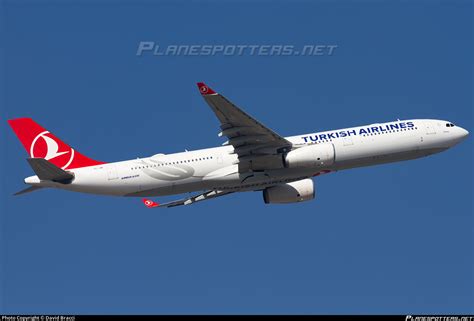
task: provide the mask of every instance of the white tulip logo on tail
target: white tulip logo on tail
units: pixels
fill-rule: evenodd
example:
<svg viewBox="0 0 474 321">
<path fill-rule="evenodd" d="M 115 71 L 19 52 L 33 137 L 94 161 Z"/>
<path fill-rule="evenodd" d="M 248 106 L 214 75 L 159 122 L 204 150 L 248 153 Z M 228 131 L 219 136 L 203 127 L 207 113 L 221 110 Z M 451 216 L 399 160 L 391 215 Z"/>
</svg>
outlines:
<svg viewBox="0 0 474 321">
<path fill-rule="evenodd" d="M 61 168 L 65 169 L 69 166 L 74 158 L 74 151 L 75 150 L 64 144 L 61 145 L 62 149 L 66 148 L 70 150 L 63 151 L 59 151 L 60 147 L 57 141 L 47 135 L 50 131 L 44 131 L 36 136 L 31 145 L 30 150 L 30 154 L 32 158 L 36 157 L 40 157 L 45 159 L 49 161 L 55 159 L 60 156 L 70 153 L 69 159 L 65 158 L 64 161 L 58 159 L 51 162 Z M 46 145 L 41 146 L 38 144 L 40 136 Z"/>
<path fill-rule="evenodd" d="M 207 86 L 203 85 L 204 86 L 201 86 L 200 90 L 202 94 L 206 94 L 208 91 L 208 90 Z"/>
</svg>

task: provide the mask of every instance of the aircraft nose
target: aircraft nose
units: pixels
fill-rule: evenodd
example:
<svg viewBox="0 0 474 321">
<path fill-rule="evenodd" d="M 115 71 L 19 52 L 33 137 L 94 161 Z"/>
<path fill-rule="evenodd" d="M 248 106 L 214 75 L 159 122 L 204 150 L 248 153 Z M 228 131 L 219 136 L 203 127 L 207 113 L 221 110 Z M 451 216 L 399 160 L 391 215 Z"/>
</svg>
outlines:
<svg viewBox="0 0 474 321">
<path fill-rule="evenodd" d="M 469 133 L 468 131 L 460 127 L 457 127 L 453 133 L 454 134 L 453 138 L 453 142 L 455 145 L 466 139 L 468 137 Z"/>
<path fill-rule="evenodd" d="M 469 134 L 469 132 L 463 128 L 459 127 L 459 131 L 460 131 L 459 135 L 461 140 L 467 138 Z"/>
<path fill-rule="evenodd" d="M 469 132 L 463 128 L 458 126 L 454 127 L 453 127 L 451 131 L 449 136 L 448 145 L 451 147 L 458 144 L 467 138 L 469 134 Z"/>
</svg>

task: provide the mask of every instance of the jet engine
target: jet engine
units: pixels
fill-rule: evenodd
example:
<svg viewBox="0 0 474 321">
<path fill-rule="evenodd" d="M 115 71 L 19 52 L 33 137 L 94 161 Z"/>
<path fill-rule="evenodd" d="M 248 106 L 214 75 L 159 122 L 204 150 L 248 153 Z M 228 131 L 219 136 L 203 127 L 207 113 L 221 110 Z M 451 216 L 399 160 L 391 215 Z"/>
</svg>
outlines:
<svg viewBox="0 0 474 321">
<path fill-rule="evenodd" d="M 304 179 L 298 181 L 282 184 L 281 184 L 267 188 L 263 191 L 263 196 L 265 204 L 274 203 L 281 204 L 286 203 L 290 203 L 306 201 L 311 200 L 315 198 L 315 192 L 314 183 L 312 179 Z"/>
<path fill-rule="evenodd" d="M 284 163 L 285 167 L 289 168 L 310 167 L 320 167 L 332 165 L 334 163 L 335 155 L 333 144 L 326 144 L 310 145 L 295 149 L 287 153 L 284 159 Z"/>
</svg>

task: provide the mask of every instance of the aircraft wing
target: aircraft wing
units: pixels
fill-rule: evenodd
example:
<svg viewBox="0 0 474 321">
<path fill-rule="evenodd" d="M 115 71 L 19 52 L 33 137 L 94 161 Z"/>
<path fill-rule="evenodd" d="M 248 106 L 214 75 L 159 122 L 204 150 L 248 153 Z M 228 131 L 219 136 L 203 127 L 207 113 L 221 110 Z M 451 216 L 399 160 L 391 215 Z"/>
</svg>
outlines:
<svg viewBox="0 0 474 321">
<path fill-rule="evenodd" d="M 157 203 L 151 200 L 145 198 L 142 200 L 146 207 L 150 208 L 159 207 L 173 207 L 183 205 L 189 205 L 197 202 L 214 198 L 232 193 L 234 192 L 229 191 L 215 191 L 211 190 L 192 196 L 178 200 L 165 203 Z"/>
<path fill-rule="evenodd" d="M 272 164 L 268 159 L 269 156 L 273 156 L 278 159 L 278 166 L 281 166 L 281 153 L 291 149 L 292 143 L 276 133 L 246 113 L 223 96 L 214 91 L 204 83 L 197 84 L 201 94 L 217 117 L 220 122 L 221 131 L 218 136 L 226 136 L 228 139 L 228 143 L 234 147 L 234 153 L 238 155 L 240 165 L 246 162 L 254 162 L 263 157 L 267 158 L 263 163 Z M 250 165 L 252 169 L 256 169 L 255 166 Z M 268 166 L 275 167 L 273 165 Z"/>
</svg>

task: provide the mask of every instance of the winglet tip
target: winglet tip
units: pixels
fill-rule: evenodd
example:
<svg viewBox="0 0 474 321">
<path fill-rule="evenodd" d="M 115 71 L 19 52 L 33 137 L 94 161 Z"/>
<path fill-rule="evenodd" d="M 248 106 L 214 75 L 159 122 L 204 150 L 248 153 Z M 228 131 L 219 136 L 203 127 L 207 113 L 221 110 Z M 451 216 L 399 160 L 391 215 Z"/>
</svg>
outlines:
<svg viewBox="0 0 474 321">
<path fill-rule="evenodd" d="M 158 207 L 159 205 L 159 203 L 157 203 L 148 199 L 144 198 L 142 200 L 145 206 L 149 208 Z"/>
<path fill-rule="evenodd" d="M 202 96 L 210 95 L 215 94 L 217 93 L 213 90 L 207 85 L 203 82 L 198 82 L 197 85 Z"/>
</svg>

